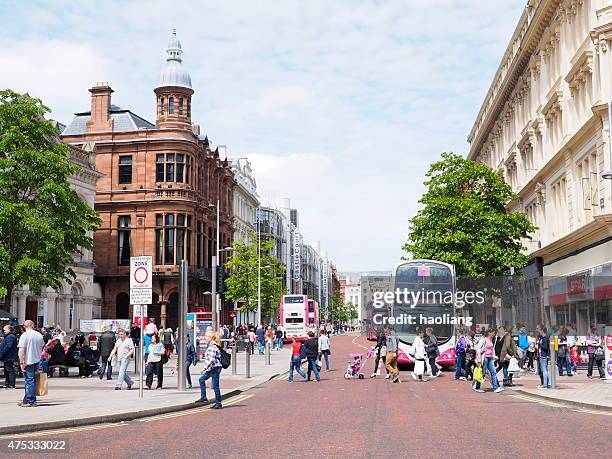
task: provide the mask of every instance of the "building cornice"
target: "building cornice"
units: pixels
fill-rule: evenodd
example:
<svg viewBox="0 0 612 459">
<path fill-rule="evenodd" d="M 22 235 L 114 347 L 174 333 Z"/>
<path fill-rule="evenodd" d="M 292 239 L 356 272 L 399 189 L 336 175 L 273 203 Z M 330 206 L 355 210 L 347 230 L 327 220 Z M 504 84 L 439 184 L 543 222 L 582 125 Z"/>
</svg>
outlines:
<svg viewBox="0 0 612 459">
<path fill-rule="evenodd" d="M 534 71 L 533 67 L 538 65 L 537 60 L 532 58 L 544 33 L 560 4 L 560 0 L 530 0 L 520 19 L 480 110 L 468 138 L 470 145 L 468 159 L 474 159 L 483 146 L 490 131 L 501 113 L 505 109 L 505 104 L 512 94 L 520 77 L 528 66 Z"/>
</svg>

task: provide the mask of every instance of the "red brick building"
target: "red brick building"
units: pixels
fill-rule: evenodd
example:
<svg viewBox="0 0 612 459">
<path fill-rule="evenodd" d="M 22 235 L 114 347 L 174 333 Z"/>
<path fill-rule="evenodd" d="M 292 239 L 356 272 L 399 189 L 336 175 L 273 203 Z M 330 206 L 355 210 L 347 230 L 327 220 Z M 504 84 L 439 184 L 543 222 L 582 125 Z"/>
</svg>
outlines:
<svg viewBox="0 0 612 459">
<path fill-rule="evenodd" d="M 63 132 L 62 139 L 72 145 L 95 147 L 97 168 L 103 175 L 97 183 L 95 207 L 103 221 L 94 238 L 95 281 L 100 284 L 103 296 L 102 318 L 131 318 L 132 308 L 129 302 L 129 256 L 152 255 L 154 263 L 153 305 L 149 307 L 149 315 L 174 328 L 178 322 L 178 264 L 183 257 L 189 262 L 189 310 L 204 306 L 206 310 L 211 310 L 211 296 L 204 293 L 211 291 L 211 261 L 216 245 L 216 202 L 220 202 L 220 247 L 225 247 L 232 243 L 233 225 L 232 194 L 235 181 L 227 161 L 219 157 L 218 149 L 212 150 L 207 138 L 199 135 L 199 129 L 191 120 L 193 91 L 189 74 L 182 66 L 181 46 L 174 31 L 168 45 L 166 62 L 155 90 L 156 120 L 153 124 L 129 110 L 111 104 L 112 90 L 107 83 L 96 83 L 91 89 L 91 111 L 75 113 L 75 118 Z M 229 322 L 228 312 L 224 307 L 220 323 Z M 221 261 L 226 261 L 227 252 L 222 252 Z"/>
</svg>

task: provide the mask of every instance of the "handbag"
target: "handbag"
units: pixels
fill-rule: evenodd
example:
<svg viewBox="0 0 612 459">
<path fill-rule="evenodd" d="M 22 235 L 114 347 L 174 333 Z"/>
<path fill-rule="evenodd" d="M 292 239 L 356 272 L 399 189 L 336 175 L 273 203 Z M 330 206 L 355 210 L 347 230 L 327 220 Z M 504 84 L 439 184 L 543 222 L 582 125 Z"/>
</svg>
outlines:
<svg viewBox="0 0 612 459">
<path fill-rule="evenodd" d="M 603 361 L 604 359 L 604 352 L 602 348 L 601 347 L 597 347 L 595 350 L 594 355 L 594 359 L 597 361 Z"/>
<path fill-rule="evenodd" d="M 35 386 L 36 396 L 44 396 L 48 395 L 48 383 L 47 374 L 43 372 L 38 372 L 35 376 Z"/>
<path fill-rule="evenodd" d="M 519 373 L 520 371 L 520 367 L 519 367 L 517 359 L 515 357 L 511 357 L 509 363 L 508 370 L 506 370 L 510 373 Z"/>
<path fill-rule="evenodd" d="M 479 363 L 474 370 L 473 375 L 473 381 L 480 382 L 478 383 L 483 383 L 485 379 L 483 374 L 483 370 L 481 365 Z"/>
</svg>

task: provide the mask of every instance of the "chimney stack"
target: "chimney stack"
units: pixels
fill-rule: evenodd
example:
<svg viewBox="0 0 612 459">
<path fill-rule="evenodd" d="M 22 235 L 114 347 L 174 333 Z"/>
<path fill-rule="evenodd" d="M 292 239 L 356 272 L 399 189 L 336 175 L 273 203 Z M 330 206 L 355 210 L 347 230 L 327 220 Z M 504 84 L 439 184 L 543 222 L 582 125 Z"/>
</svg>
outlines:
<svg viewBox="0 0 612 459">
<path fill-rule="evenodd" d="M 87 132 L 101 132 L 112 131 L 112 124 L 110 116 L 111 96 L 113 91 L 107 82 L 97 82 L 89 90 L 91 94 L 91 117 L 87 124 Z"/>
</svg>

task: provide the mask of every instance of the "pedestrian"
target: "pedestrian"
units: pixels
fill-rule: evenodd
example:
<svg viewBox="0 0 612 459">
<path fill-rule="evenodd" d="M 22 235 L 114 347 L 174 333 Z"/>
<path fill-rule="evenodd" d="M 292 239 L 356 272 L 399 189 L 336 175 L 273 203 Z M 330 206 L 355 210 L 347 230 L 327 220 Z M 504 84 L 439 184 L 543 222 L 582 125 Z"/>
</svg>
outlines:
<svg viewBox="0 0 612 459">
<path fill-rule="evenodd" d="M 487 331 L 486 337 L 483 337 L 477 346 L 477 356 L 480 352 L 483 368 L 483 376 L 485 372 L 490 373 L 491 382 L 494 393 L 501 393 L 504 389 L 499 384 L 495 363 L 498 358 L 495 352 L 494 338 L 497 332 L 492 328 Z M 476 392 L 480 387 L 480 383 L 477 383 L 475 387 Z"/>
<path fill-rule="evenodd" d="M 539 370 L 542 372 L 541 385 L 537 387 L 540 389 L 551 389 L 551 380 L 549 367 L 550 357 L 550 339 L 545 326 L 540 326 L 540 335 L 538 339 L 539 362 Z"/>
<path fill-rule="evenodd" d="M 24 324 L 25 331 L 20 337 L 18 343 L 18 356 L 21 369 L 24 375 L 25 383 L 25 394 L 23 400 L 17 404 L 23 407 L 36 407 L 36 401 L 35 374 L 39 364 L 44 344 L 44 340 L 42 335 L 38 331 L 34 330 L 34 322 L 30 320 L 26 320 Z"/>
<path fill-rule="evenodd" d="M 126 331 L 123 329 L 118 329 L 118 335 L 119 339 L 116 341 L 115 346 L 108 359 L 108 362 L 111 362 L 114 355 L 117 355 L 117 362 L 119 366 L 119 372 L 116 385 L 114 390 L 122 390 L 123 382 L 127 383 L 127 389 L 131 390 L 133 383 L 133 381 L 128 373 L 128 367 L 131 357 L 134 355 L 135 347 L 132 340 L 127 335 Z"/>
<path fill-rule="evenodd" d="M 423 382 L 423 376 L 425 372 L 425 366 L 426 354 L 425 345 L 423 341 L 423 329 L 417 329 L 415 338 L 413 342 L 412 349 L 415 360 L 412 375 L 413 379 Z"/>
<path fill-rule="evenodd" d="M 475 339 L 475 333 L 473 330 L 469 330 L 466 339 L 466 362 L 465 366 L 466 370 L 466 380 L 473 380 L 473 375 L 474 370 L 477 365 L 476 358 L 476 352 L 475 348 L 476 344 Z"/>
<path fill-rule="evenodd" d="M 527 369 L 535 372 L 534 361 L 534 356 L 535 358 L 537 340 L 533 331 L 530 331 L 528 335 L 528 348 L 526 353 Z"/>
<path fill-rule="evenodd" d="M 145 327 L 145 334 L 150 336 L 158 333 L 158 330 L 155 322 L 155 318 L 150 318 L 149 321 Z"/>
<path fill-rule="evenodd" d="M 386 373 L 386 379 L 390 378 L 390 373 L 386 367 L 387 353 L 385 332 L 383 327 L 379 327 L 377 333 L 376 344 L 374 348 L 376 350 L 376 354 L 374 364 L 374 371 L 369 378 L 373 378 L 380 375 L 379 363 L 381 359 Z"/>
<path fill-rule="evenodd" d="M 185 371 L 187 383 L 187 388 L 190 389 L 192 388 L 192 382 L 190 372 L 190 366 L 197 366 L 197 354 L 194 345 L 191 340 L 190 334 L 186 334 L 186 350 L 185 348 L 186 355 L 186 362 L 185 360 L 186 369 Z"/>
<path fill-rule="evenodd" d="M 456 359 L 455 368 L 455 380 L 461 380 L 465 382 L 466 378 L 463 373 L 467 373 L 465 368 L 466 364 L 466 360 L 467 342 L 466 338 L 462 331 L 461 327 L 457 327 L 457 339 L 455 349 L 455 355 Z"/>
<path fill-rule="evenodd" d="M 518 363 L 521 370 L 524 369 L 525 362 L 527 357 L 527 353 L 529 346 L 529 342 L 528 335 L 525 325 L 520 325 L 518 333 L 518 345 L 517 347 Z"/>
<path fill-rule="evenodd" d="M 564 367 L 566 368 L 568 377 L 573 376 L 572 371 L 570 358 L 569 353 L 568 341 L 567 336 L 567 331 L 564 327 L 560 332 L 558 338 L 557 366 L 559 374 L 559 376 L 563 376 L 563 371 Z"/>
<path fill-rule="evenodd" d="M 291 347 L 291 351 L 289 375 L 288 379 L 289 383 L 293 383 L 293 374 L 294 370 L 301 376 L 306 380 L 307 376 L 305 372 L 301 369 L 301 362 L 302 364 L 301 355 L 301 350 L 302 344 L 296 341 L 295 337 L 291 337 L 292 342 Z"/>
<path fill-rule="evenodd" d="M 207 343 L 207 347 L 203 363 L 204 367 L 199 382 L 201 393 L 201 397 L 195 402 L 199 404 L 205 404 L 209 403 L 206 394 L 206 380 L 212 379 L 212 388 L 215 394 L 215 405 L 211 408 L 216 409 L 222 409 L 220 386 L 220 376 L 222 368 L 221 361 L 220 341 L 218 332 L 208 331 L 205 336 Z"/>
<path fill-rule="evenodd" d="M 173 331 L 170 327 L 167 327 L 163 333 L 163 344 L 166 351 L 166 354 L 168 357 L 173 353 L 174 349 L 174 345 L 175 343 Z"/>
<path fill-rule="evenodd" d="M 140 327 L 136 324 L 134 324 L 130 329 L 129 337 L 131 338 L 133 343 L 135 347 L 138 347 L 140 343 L 140 335 L 141 331 Z"/>
<path fill-rule="evenodd" d="M 308 331 L 308 338 L 303 344 L 306 348 L 306 356 L 308 363 L 307 381 L 311 381 L 311 372 L 315 374 L 315 378 L 316 382 L 320 382 L 320 374 L 316 364 L 318 357 L 318 339 L 314 335 L 314 331 Z"/>
<path fill-rule="evenodd" d="M 157 383 L 156 390 L 162 388 L 163 382 L 163 366 L 161 362 L 165 350 L 163 345 L 159 343 L 158 335 L 153 335 L 151 338 L 151 342 L 148 349 L 149 357 L 146 366 L 146 386 L 148 390 L 151 390 L 154 374 L 157 378 Z"/>
<path fill-rule="evenodd" d="M 589 359 L 587 373 L 587 378 L 592 379 L 593 367 L 596 363 L 598 370 L 600 379 L 605 379 L 605 376 L 602 361 L 603 363 L 603 349 L 601 349 L 601 340 L 597 332 L 596 324 L 591 324 L 590 330 L 592 330 L 586 339 L 588 359 Z"/>
<path fill-rule="evenodd" d="M 425 331 L 426 335 L 424 341 L 425 343 L 427 356 L 431 370 L 431 377 L 438 377 L 440 373 L 435 361 L 438 356 L 440 355 L 436 337 L 433 333 L 433 328 L 427 327 Z"/>
<path fill-rule="evenodd" d="M 250 328 L 247 335 L 248 339 L 248 348 L 247 353 L 248 351 L 252 355 L 254 354 L 254 350 L 255 344 L 257 338 L 253 328 Z"/>
<path fill-rule="evenodd" d="M 329 360 L 329 356 L 331 352 L 330 347 L 330 342 L 329 338 L 326 334 L 325 328 L 320 328 L 320 335 L 318 339 L 318 346 L 320 355 L 322 355 L 325 361 L 326 372 L 330 372 Z M 319 361 L 321 358 L 319 356 Z"/>
<path fill-rule="evenodd" d="M 3 388 L 6 389 L 15 389 L 16 377 L 15 364 L 19 361 L 18 350 L 18 340 L 11 325 L 5 325 L 3 328 L 3 339 L 0 343 L 0 361 L 3 361 L 5 381 Z"/>
<path fill-rule="evenodd" d="M 256 332 L 257 343 L 258 345 L 258 350 L 259 354 L 264 354 L 265 340 L 265 335 L 266 331 L 263 327 L 262 325 L 258 325 Z"/>
<path fill-rule="evenodd" d="M 516 344 L 510 332 L 503 327 L 500 327 L 498 336 L 501 336 L 500 340 L 501 344 L 498 363 L 498 372 L 501 367 L 503 370 L 503 385 L 510 387 L 514 386 L 513 381 L 512 383 L 513 374 L 508 371 L 511 358 L 516 358 L 518 354 Z"/>
<path fill-rule="evenodd" d="M 391 381 L 394 383 L 400 383 L 399 370 L 397 366 L 397 360 L 398 346 L 399 342 L 394 330 L 393 329 L 389 329 L 386 334 L 386 349 L 387 353 L 386 358 L 386 367 L 388 371 L 391 375 Z"/>
<path fill-rule="evenodd" d="M 100 354 L 100 359 L 101 365 L 99 371 L 98 370 L 99 379 L 103 379 L 105 372 L 108 381 L 112 379 L 112 366 L 108 359 L 115 345 L 116 341 L 115 335 L 105 326 L 102 326 L 102 333 L 98 339 L 98 350 Z"/>
<path fill-rule="evenodd" d="M 265 339 L 266 337 L 266 342 L 270 350 L 272 350 L 274 343 L 275 339 L 275 335 L 273 330 L 271 326 L 268 326 L 266 332 Z"/>
<path fill-rule="evenodd" d="M 55 332 L 54 337 L 59 339 L 60 343 L 60 344 L 64 345 L 64 339 L 66 336 L 66 332 L 62 330 L 59 324 L 58 324 L 55 329 Z"/>
<path fill-rule="evenodd" d="M 276 329 L 275 335 L 276 339 L 276 348 L 278 351 L 282 350 L 283 344 L 283 339 L 284 333 L 282 327 L 279 325 Z"/>
</svg>

